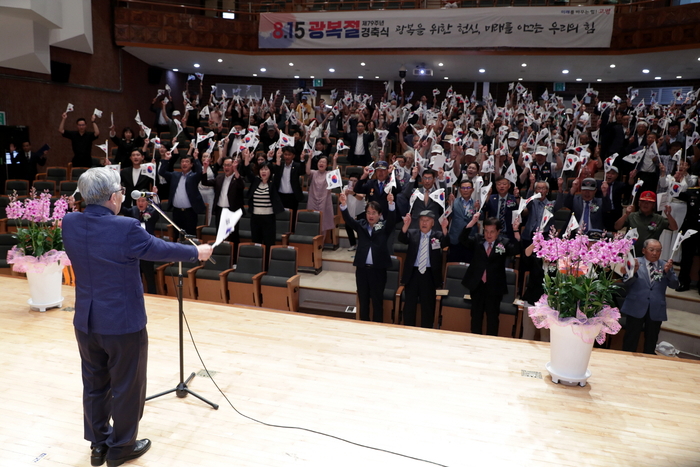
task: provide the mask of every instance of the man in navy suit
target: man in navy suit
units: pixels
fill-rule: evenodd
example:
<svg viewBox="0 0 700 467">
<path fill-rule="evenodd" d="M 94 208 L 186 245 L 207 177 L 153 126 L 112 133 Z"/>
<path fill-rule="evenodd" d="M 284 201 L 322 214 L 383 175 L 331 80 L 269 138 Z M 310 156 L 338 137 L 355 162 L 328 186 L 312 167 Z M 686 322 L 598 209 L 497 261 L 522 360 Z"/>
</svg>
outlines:
<svg viewBox="0 0 700 467">
<path fill-rule="evenodd" d="M 447 232 L 448 221 L 445 217 L 440 224 L 442 231 L 434 231 L 435 215 L 431 210 L 425 210 L 419 213 L 419 229 L 409 229 L 412 219 L 410 213 L 403 218 L 404 224 L 398 238 L 401 243 L 408 244 L 408 248 L 402 278 L 405 285 L 405 302 L 403 312 L 403 321 L 406 326 L 416 326 L 416 310 L 419 299 L 421 306 L 421 328 L 432 328 L 434 323 L 436 291 L 442 283 L 442 248 L 448 247 L 449 239 Z"/>
<path fill-rule="evenodd" d="M 594 231 L 602 232 L 604 230 L 603 221 L 603 213 L 610 210 L 610 199 L 608 196 L 608 184 L 604 181 L 601 185 L 601 190 L 602 198 L 595 198 L 597 187 L 596 179 L 591 178 L 587 178 L 580 182 L 578 178 L 574 180 L 570 192 L 566 195 L 561 189 L 563 181 L 560 177 L 560 191 L 557 197 L 557 205 L 561 205 L 563 198 L 563 205 L 572 210 L 575 217 L 580 225 L 579 230 L 583 228 L 583 233 Z M 575 194 L 580 188 L 581 193 L 577 195 Z"/>
<path fill-rule="evenodd" d="M 642 251 L 643 257 L 637 258 L 634 272 L 624 271 L 628 275 L 633 275 L 625 284 L 627 294 L 620 312 L 626 315 L 626 327 L 623 342 L 623 351 L 636 352 L 642 330 L 644 328 L 644 344 L 643 353 L 648 354 L 654 354 L 662 322 L 667 320 L 666 299 L 666 288 L 676 289 L 680 284 L 673 269 L 673 262 L 670 258 L 665 264 L 659 260 L 662 250 L 662 245 L 658 240 L 648 239 L 644 243 Z"/>
<path fill-rule="evenodd" d="M 459 239 L 461 244 L 474 251 L 473 259 L 465 274 L 462 284 L 469 289 L 472 303 L 471 312 L 471 333 L 482 334 L 484 313 L 487 318 L 487 335 L 498 335 L 500 304 L 503 296 L 507 293 L 506 266 L 507 259 L 520 252 L 519 244 L 520 236 L 519 230 L 515 230 L 516 242 L 511 242 L 506 236 L 500 235 L 503 228 L 501 220 L 493 217 L 485 219 L 483 226 L 483 234 L 470 235 L 471 229 L 478 221 L 481 213 L 477 213 L 463 231 Z"/>
<path fill-rule="evenodd" d="M 375 201 L 379 203 L 384 213 L 388 212 L 388 207 L 387 194 L 383 188 L 389 183 L 389 173 L 387 161 L 377 161 L 375 169 L 376 179 L 369 179 L 370 173 L 369 167 L 365 167 L 362 175 L 355 186 L 353 192 L 360 194 L 365 194 L 367 202 Z M 391 193 L 395 196 L 399 193 L 399 189 L 393 186 Z"/>
<path fill-rule="evenodd" d="M 87 206 L 84 212 L 74 212 L 66 215 L 62 224 L 64 245 L 75 272 L 76 280 L 74 327 L 81 359 L 83 385 L 84 431 L 85 439 L 91 442 L 91 465 L 96 466 L 102 465 L 106 459 L 110 467 L 120 465 L 143 454 L 150 448 L 151 442 L 147 439 L 137 440 L 139 421 L 142 415 L 145 401 L 148 338 L 146 330 L 146 314 L 138 260 L 161 261 L 192 261 L 209 259 L 213 250 L 210 245 L 195 246 L 165 242 L 151 235 L 134 219 L 114 215 L 120 211 L 124 193 L 118 174 L 109 168 L 100 167 L 87 170 L 78 181 L 78 188 Z"/>
<path fill-rule="evenodd" d="M 395 208 L 393 194 L 388 196 L 389 209 L 384 215 L 384 221 L 381 220 L 382 209 L 378 202 L 374 201 L 367 203 L 365 210 L 365 219 L 354 220 L 347 211 L 347 198 L 345 193 L 341 193 L 339 197 L 340 208 L 345 223 L 357 232 L 358 239 L 357 248 L 353 264 L 356 268 L 356 284 L 360 310 L 360 320 L 369 321 L 371 316 L 374 322 L 383 322 L 383 294 L 387 278 L 387 270 L 392 264 L 391 257 L 387 244 L 387 239 L 393 234 L 396 221 Z M 372 305 L 373 316 L 370 315 L 370 301 Z"/>
<path fill-rule="evenodd" d="M 189 235 L 196 235 L 198 215 L 206 213 L 206 207 L 198 188 L 202 168 L 199 160 L 195 160 L 193 156 L 188 154 L 182 157 L 180 161 L 181 172 L 173 172 L 169 170 L 169 164 L 160 164 L 159 175 L 163 176 L 170 185 L 170 195 L 169 199 L 173 214 L 173 221 Z M 172 156 L 169 150 L 164 157 L 167 162 Z"/>
<path fill-rule="evenodd" d="M 121 214 L 138 220 L 142 228 L 146 230 L 150 235 L 155 235 L 155 226 L 161 215 L 148 203 L 147 197 L 137 199 L 134 206 L 128 207 L 122 206 L 121 210 Z M 155 262 L 144 260 L 140 260 L 139 265 L 140 270 L 143 274 L 146 280 L 147 292 L 151 294 L 157 294 L 155 278 Z M 128 190 L 125 189 L 128 198 Z"/>
<path fill-rule="evenodd" d="M 498 176 L 495 181 L 497 194 L 491 195 L 483 208 L 485 216 L 499 219 L 505 231 L 505 235 L 513 242 L 515 238 L 512 225 L 512 212 L 518 209 L 519 205 L 519 199 L 509 192 L 511 185 L 510 181 L 503 177 Z"/>
</svg>

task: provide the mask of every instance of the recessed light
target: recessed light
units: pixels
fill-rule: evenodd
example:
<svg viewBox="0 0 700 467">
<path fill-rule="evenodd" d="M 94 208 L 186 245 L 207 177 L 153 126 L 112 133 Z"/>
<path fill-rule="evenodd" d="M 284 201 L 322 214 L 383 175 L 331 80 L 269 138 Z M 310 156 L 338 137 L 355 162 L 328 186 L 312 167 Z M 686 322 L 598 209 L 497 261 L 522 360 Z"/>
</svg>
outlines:
<svg viewBox="0 0 700 467">
<path fill-rule="evenodd" d="M 333 73 L 334 71 L 335 73 L 335 69 L 333 68 L 329 68 L 329 72 Z"/>
<path fill-rule="evenodd" d="M 659 76 L 658 76 L 653 79 L 657 80 L 659 80 L 663 79 Z"/>
<path fill-rule="evenodd" d="M 360 64 L 361 66 L 365 66 L 366 65 L 365 62 L 361 62 Z"/>
<path fill-rule="evenodd" d="M 610 68 L 614 68 L 617 66 L 614 64 L 610 64 Z"/>
<path fill-rule="evenodd" d="M 582 81 L 582 79 L 580 78 L 576 78 L 577 83 L 578 82 Z"/>
<path fill-rule="evenodd" d="M 486 70 L 482 68 L 482 69 L 477 70 L 480 72 L 478 73 L 485 73 Z"/>
<path fill-rule="evenodd" d="M 447 80 L 450 78 L 446 76 L 445 75 L 444 79 Z"/>
<path fill-rule="evenodd" d="M 295 75 L 294 77 L 295 79 L 299 79 L 299 75 Z"/>
<path fill-rule="evenodd" d="M 262 72 L 266 72 L 266 68 L 260 68 L 261 73 Z"/>
<path fill-rule="evenodd" d="M 518 78 L 518 81 L 522 81 L 524 79 L 522 78 Z"/>
<path fill-rule="evenodd" d="M 194 65 L 195 68 L 199 68 L 200 66 L 200 64 L 196 63 Z"/>
<path fill-rule="evenodd" d="M 681 79 L 682 77 L 683 76 L 679 75 L 675 77 L 678 79 Z"/>
<path fill-rule="evenodd" d="M 527 67 L 527 64 L 526 63 L 522 63 L 521 67 L 522 66 L 523 67 Z"/>
<path fill-rule="evenodd" d="M 600 82 L 602 82 L 602 80 L 603 79 L 599 78 L 595 81 Z"/>
<path fill-rule="evenodd" d="M 219 58 L 218 61 L 219 63 L 223 62 L 223 59 Z"/>
<path fill-rule="evenodd" d="M 651 71 L 648 69 L 644 69 L 643 68 L 642 73 L 647 74 Z"/>
<path fill-rule="evenodd" d="M 379 79 L 379 76 L 375 76 L 375 79 Z"/>
<path fill-rule="evenodd" d="M 363 76 L 358 76 L 358 79 L 363 79 Z"/>
<path fill-rule="evenodd" d="M 295 65 L 293 64 L 295 63 L 290 62 L 289 65 L 290 67 Z"/>
<path fill-rule="evenodd" d="M 312 79 L 316 78 L 312 75 L 309 77 Z"/>
<path fill-rule="evenodd" d="M 256 77 L 258 76 L 257 73 L 253 73 L 253 76 Z"/>
<path fill-rule="evenodd" d="M 444 63 L 440 62 L 439 64 L 438 62 L 438 66 L 442 67 L 443 65 L 444 67 Z"/>
<path fill-rule="evenodd" d="M 567 69 L 565 69 L 563 70 L 562 71 L 563 74 L 568 74 L 569 72 L 569 70 Z"/>
<path fill-rule="evenodd" d="M 174 72 L 178 72 L 180 70 L 176 68 L 175 68 L 171 70 Z"/>
</svg>

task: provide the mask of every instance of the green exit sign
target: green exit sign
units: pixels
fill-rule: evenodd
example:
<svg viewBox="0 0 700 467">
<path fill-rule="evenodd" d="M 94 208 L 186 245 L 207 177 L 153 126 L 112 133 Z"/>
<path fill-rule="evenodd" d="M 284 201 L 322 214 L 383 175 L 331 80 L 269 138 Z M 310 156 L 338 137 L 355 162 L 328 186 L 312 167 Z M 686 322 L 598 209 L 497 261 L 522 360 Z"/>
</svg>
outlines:
<svg viewBox="0 0 700 467">
<path fill-rule="evenodd" d="M 323 79 L 313 79 L 313 87 L 322 87 L 323 85 Z"/>
<path fill-rule="evenodd" d="M 557 82 L 553 83 L 553 85 L 554 89 L 552 90 L 555 92 L 564 92 L 565 90 L 565 83 L 563 82 Z"/>
</svg>

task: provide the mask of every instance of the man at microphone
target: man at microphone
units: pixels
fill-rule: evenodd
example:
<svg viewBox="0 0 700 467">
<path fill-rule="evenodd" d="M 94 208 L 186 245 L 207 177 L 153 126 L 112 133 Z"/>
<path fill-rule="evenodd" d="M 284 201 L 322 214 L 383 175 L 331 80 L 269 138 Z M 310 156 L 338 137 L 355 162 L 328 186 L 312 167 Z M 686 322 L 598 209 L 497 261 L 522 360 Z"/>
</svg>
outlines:
<svg viewBox="0 0 700 467">
<path fill-rule="evenodd" d="M 147 452 L 152 443 L 147 439 L 136 440 L 145 400 L 148 339 L 146 328 L 146 314 L 138 260 L 157 261 L 205 261 L 212 255 L 211 245 L 197 246 L 166 242 L 149 234 L 136 219 L 118 216 L 124 196 L 118 173 L 108 168 L 90 168 L 78 179 L 78 188 L 87 205 L 84 212 L 73 212 L 66 215 L 62 222 L 64 246 L 74 268 L 76 279 L 76 291 L 74 325 L 80 355 L 83 382 L 84 436 L 91 444 L 91 466 L 102 465 L 106 458 L 108 467 L 118 466 Z"/>
</svg>

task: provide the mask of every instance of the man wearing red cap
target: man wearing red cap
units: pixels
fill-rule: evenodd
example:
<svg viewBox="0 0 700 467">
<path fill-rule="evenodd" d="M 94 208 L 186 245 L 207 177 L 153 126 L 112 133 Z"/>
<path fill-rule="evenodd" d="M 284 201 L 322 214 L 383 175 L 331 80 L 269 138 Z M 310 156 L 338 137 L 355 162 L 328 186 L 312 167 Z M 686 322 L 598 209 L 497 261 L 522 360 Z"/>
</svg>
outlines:
<svg viewBox="0 0 700 467">
<path fill-rule="evenodd" d="M 671 214 L 671 206 L 667 205 L 664 209 L 665 217 L 660 214 L 656 213 L 656 193 L 649 191 L 644 191 L 639 198 L 639 209 L 636 213 L 633 205 L 628 206 L 624 212 L 621 218 L 616 221 L 614 229 L 619 230 L 626 226 L 629 229 L 636 228 L 639 236 L 635 244 L 635 256 L 639 257 L 642 256 L 642 248 L 646 239 L 653 239 L 658 240 L 664 229 L 668 229 L 673 231 L 678 230 L 678 226 Z"/>
</svg>

